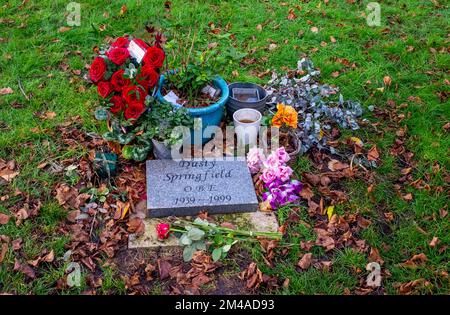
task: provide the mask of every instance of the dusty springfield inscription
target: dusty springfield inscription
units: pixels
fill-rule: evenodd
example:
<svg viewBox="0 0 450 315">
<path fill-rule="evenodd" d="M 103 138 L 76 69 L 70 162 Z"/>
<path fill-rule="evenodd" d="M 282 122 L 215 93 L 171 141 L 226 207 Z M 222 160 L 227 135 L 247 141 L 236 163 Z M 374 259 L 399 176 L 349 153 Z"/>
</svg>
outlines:
<svg viewBox="0 0 450 315">
<path fill-rule="evenodd" d="M 212 214 L 217 213 L 248 212 L 256 211 L 258 204 L 251 177 L 247 167 L 245 161 L 203 160 L 183 160 L 179 161 L 169 160 L 153 160 L 147 162 L 147 205 L 150 217 L 161 217 L 173 215 L 180 216 L 195 215 L 202 211 L 207 211 Z"/>
<path fill-rule="evenodd" d="M 201 170 L 197 173 L 189 173 L 181 174 L 167 173 L 164 180 L 173 183 L 177 181 L 190 180 L 197 183 L 200 182 L 204 182 L 210 177 L 211 179 L 230 178 L 232 173 L 233 169 L 226 171 L 223 169 L 219 172 L 213 172 L 217 161 L 179 161 L 179 167 L 187 169 L 194 169 Z"/>
</svg>

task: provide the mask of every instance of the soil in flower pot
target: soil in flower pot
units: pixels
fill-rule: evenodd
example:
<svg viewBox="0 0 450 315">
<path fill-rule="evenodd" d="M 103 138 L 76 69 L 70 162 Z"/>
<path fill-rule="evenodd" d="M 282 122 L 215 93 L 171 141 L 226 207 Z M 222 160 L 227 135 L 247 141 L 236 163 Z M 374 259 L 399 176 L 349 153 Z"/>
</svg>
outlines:
<svg viewBox="0 0 450 315">
<path fill-rule="evenodd" d="M 162 94 L 165 96 L 171 91 L 176 94 L 179 98 L 176 102 L 186 108 L 202 108 L 207 107 L 215 103 L 217 103 L 221 96 L 221 90 L 213 96 L 207 93 L 199 93 L 199 96 L 192 98 L 184 91 L 179 90 L 175 87 L 169 82 L 167 82 L 167 86 L 162 86 Z M 208 86 L 213 86 L 212 83 Z"/>
</svg>

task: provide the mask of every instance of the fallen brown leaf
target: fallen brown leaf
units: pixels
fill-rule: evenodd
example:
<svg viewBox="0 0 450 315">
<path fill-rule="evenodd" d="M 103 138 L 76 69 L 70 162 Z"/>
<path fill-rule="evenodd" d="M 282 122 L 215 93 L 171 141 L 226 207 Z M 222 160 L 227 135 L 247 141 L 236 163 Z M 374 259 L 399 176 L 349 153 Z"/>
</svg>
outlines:
<svg viewBox="0 0 450 315">
<path fill-rule="evenodd" d="M 345 163 L 343 163 L 337 160 L 336 160 L 333 159 L 328 162 L 328 168 L 332 171 L 339 171 L 343 170 L 350 167 L 349 166 L 349 165 Z"/>
<path fill-rule="evenodd" d="M 0 95 L 12 94 L 14 91 L 11 89 L 13 88 L 7 87 L 3 88 L 1 88 L 0 91 Z"/>
<path fill-rule="evenodd" d="M 379 156 L 379 153 L 378 153 L 376 145 L 372 147 L 369 151 L 367 157 L 369 161 L 374 161 L 378 160 Z"/>
<path fill-rule="evenodd" d="M 290 8 L 292 9 L 289 9 L 289 12 L 287 18 L 289 20 L 293 20 L 297 18 L 296 13 L 295 15 L 294 9 Z"/>
<path fill-rule="evenodd" d="M 270 43 L 268 48 L 270 51 L 275 50 L 278 46 L 274 43 Z"/>
<path fill-rule="evenodd" d="M 70 28 L 72 27 L 65 26 L 63 26 L 59 28 L 58 31 L 60 33 L 66 32 L 72 29 Z"/>
<path fill-rule="evenodd" d="M 0 264 L 2 263 L 5 257 L 8 250 L 8 245 L 7 243 L 3 243 L 1 247 L 0 254 Z"/>
<path fill-rule="evenodd" d="M 305 253 L 300 260 L 297 265 L 301 268 L 305 270 L 309 268 L 311 264 L 312 257 L 312 253 Z"/>
<path fill-rule="evenodd" d="M 440 242 L 438 237 L 434 236 L 431 241 L 430 240 L 429 246 L 433 248 Z"/>
<path fill-rule="evenodd" d="M 16 258 L 15 261 L 13 271 L 19 271 L 21 272 L 30 278 L 33 279 L 36 277 L 35 274 L 34 270 L 27 264 L 21 264 Z"/>
<path fill-rule="evenodd" d="M 21 172 L 17 171 L 16 171 L 6 168 L 7 169 L 0 170 L 0 177 L 4 179 L 5 181 L 9 182 Z"/>
<path fill-rule="evenodd" d="M 158 269 L 159 275 L 160 280 L 163 280 L 169 277 L 170 275 L 170 269 L 172 268 L 171 264 L 167 261 L 162 259 L 158 259 L 157 262 Z"/>
<path fill-rule="evenodd" d="M 387 76 L 384 76 L 383 81 L 386 86 L 390 86 L 392 82 L 392 81 L 391 77 Z"/>
<path fill-rule="evenodd" d="M 119 13 L 119 16 L 124 16 L 127 11 L 127 7 L 124 3 L 124 5 L 122 5 Z"/>
<path fill-rule="evenodd" d="M 4 225 L 8 223 L 10 218 L 11 217 L 5 214 L 1 213 L 0 214 L 0 225 Z"/>
<path fill-rule="evenodd" d="M 145 230 L 145 226 L 142 219 L 137 217 L 133 218 L 132 218 L 127 222 L 128 227 L 127 231 L 131 233 L 136 233 L 134 234 L 140 235 L 144 234 Z"/>
<path fill-rule="evenodd" d="M 368 258 L 369 262 L 378 262 L 381 266 L 384 262 L 384 261 L 381 257 L 377 248 L 371 247 L 371 250 Z"/>
<path fill-rule="evenodd" d="M 335 71 L 331 73 L 331 75 L 333 78 L 337 78 L 339 75 L 340 74 L 339 71 Z"/>
<path fill-rule="evenodd" d="M 12 242 L 12 247 L 14 251 L 20 250 L 22 246 L 22 238 L 19 238 L 13 241 Z"/>
<path fill-rule="evenodd" d="M 425 263 L 428 259 L 424 253 L 420 253 L 415 255 L 410 259 L 403 263 L 402 265 L 408 267 L 412 267 L 414 268 Z"/>
<path fill-rule="evenodd" d="M 319 235 L 316 240 L 315 245 L 320 246 L 325 248 L 325 251 L 329 251 L 335 248 L 335 242 L 333 238 L 329 236 L 323 235 Z"/>
<path fill-rule="evenodd" d="M 403 194 L 402 199 L 406 201 L 410 201 L 413 200 L 413 195 L 410 193 L 408 193 L 404 195 Z"/>
<path fill-rule="evenodd" d="M 54 258 L 54 252 L 52 249 L 50 252 L 43 257 L 42 256 L 41 261 L 48 262 L 53 262 Z"/>
<path fill-rule="evenodd" d="M 420 287 L 424 286 L 426 287 L 430 285 L 430 282 L 422 278 L 420 279 L 414 280 L 407 283 L 404 283 L 397 286 L 398 288 L 398 292 L 401 294 L 411 294 L 414 290 L 417 287 L 422 286 Z"/>
</svg>

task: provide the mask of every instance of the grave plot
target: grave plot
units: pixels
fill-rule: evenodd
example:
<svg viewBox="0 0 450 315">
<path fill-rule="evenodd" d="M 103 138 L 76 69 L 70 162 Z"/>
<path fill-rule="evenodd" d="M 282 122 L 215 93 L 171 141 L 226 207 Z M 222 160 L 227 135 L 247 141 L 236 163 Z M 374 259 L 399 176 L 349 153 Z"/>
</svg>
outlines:
<svg viewBox="0 0 450 315">
<path fill-rule="evenodd" d="M 302 3 L 267 1 L 242 2 L 236 11 L 232 2 L 200 2 L 188 6 L 181 1 L 122 3 L 81 5 L 81 23 L 65 25 L 78 16 L 44 3 L 38 11 L 32 2 L 2 4 L 1 29 L 14 36 L 0 36 L 0 254 L 0 294 L 258 294 L 444 294 L 448 292 L 448 140 L 449 123 L 446 108 L 448 94 L 445 7 L 439 0 L 416 5 L 404 0 L 401 4 L 381 3 L 380 26 L 361 1 Z M 155 25 L 141 25 L 150 19 Z M 77 1 L 67 5 L 76 9 Z"/>
</svg>

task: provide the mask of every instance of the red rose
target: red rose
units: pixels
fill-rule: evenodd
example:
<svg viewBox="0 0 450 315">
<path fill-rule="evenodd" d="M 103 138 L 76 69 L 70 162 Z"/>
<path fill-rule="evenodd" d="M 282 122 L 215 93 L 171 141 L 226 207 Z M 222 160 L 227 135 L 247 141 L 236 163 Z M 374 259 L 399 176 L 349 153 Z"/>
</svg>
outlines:
<svg viewBox="0 0 450 315">
<path fill-rule="evenodd" d="M 121 65 L 128 59 L 130 55 L 128 49 L 124 48 L 113 48 L 107 52 L 107 55 L 110 60 L 117 65 Z"/>
<path fill-rule="evenodd" d="M 104 75 L 106 72 L 106 64 L 103 58 L 101 57 L 96 57 L 91 65 L 90 69 L 89 70 L 90 77 L 93 82 L 97 82 L 103 79 Z"/>
<path fill-rule="evenodd" d="M 153 47 L 148 48 L 143 58 L 143 60 L 144 64 L 152 67 L 157 69 L 162 67 L 165 58 L 165 54 L 164 51 L 160 48 L 155 46 L 151 46 Z"/>
<path fill-rule="evenodd" d="M 122 96 L 126 102 L 127 104 L 131 104 L 137 102 L 143 103 L 147 94 L 144 89 L 138 86 L 135 86 L 131 85 L 133 86 L 128 86 L 123 88 L 122 92 Z"/>
<path fill-rule="evenodd" d="M 118 37 L 115 42 L 111 44 L 112 47 L 119 48 L 127 48 L 129 43 L 129 41 L 127 37 Z"/>
<path fill-rule="evenodd" d="M 114 90 L 118 92 L 121 92 L 124 87 L 129 85 L 130 84 L 130 80 L 129 79 L 124 77 L 123 74 L 124 74 L 124 70 L 122 69 L 118 69 L 111 77 L 111 83 L 113 87 Z"/>
<path fill-rule="evenodd" d="M 161 224 L 157 224 L 156 229 L 157 235 L 159 239 L 166 239 L 169 237 L 170 231 L 170 225 L 166 223 L 159 223 Z"/>
<path fill-rule="evenodd" d="M 132 119 L 138 119 L 145 109 L 145 105 L 141 102 L 132 102 L 132 104 L 131 102 L 125 110 L 124 115 L 124 116 L 127 120 Z"/>
<path fill-rule="evenodd" d="M 136 80 L 139 86 L 143 87 L 145 91 L 146 90 L 147 91 L 149 87 L 149 83 L 148 78 L 142 75 L 143 74 L 139 74 L 136 76 Z"/>
<path fill-rule="evenodd" d="M 146 89 L 153 87 L 157 84 L 159 78 L 159 74 L 155 71 L 153 67 L 146 65 L 144 65 L 141 69 L 141 71 L 139 75 L 138 75 L 136 79 L 139 84 L 140 84 Z"/>
<path fill-rule="evenodd" d="M 99 95 L 103 98 L 106 98 L 113 90 L 113 88 L 109 81 L 102 81 L 98 83 L 98 87 L 97 85 Z"/>
<path fill-rule="evenodd" d="M 111 96 L 110 103 L 114 105 L 110 107 L 110 111 L 115 114 L 116 114 L 122 111 L 125 107 L 125 103 L 122 97 L 118 95 L 114 95 L 112 98 Z"/>
<path fill-rule="evenodd" d="M 149 83 L 149 87 L 154 87 L 158 82 L 160 74 L 159 76 L 159 74 L 153 67 L 149 66 L 145 66 L 142 68 L 142 72 L 148 79 Z"/>
</svg>

